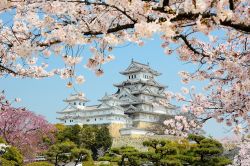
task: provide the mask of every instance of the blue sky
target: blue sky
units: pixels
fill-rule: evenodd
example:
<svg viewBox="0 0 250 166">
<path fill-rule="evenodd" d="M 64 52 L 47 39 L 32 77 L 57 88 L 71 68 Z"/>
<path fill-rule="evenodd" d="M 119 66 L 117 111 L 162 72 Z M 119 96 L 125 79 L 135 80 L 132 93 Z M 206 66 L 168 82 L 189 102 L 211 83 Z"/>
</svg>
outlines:
<svg viewBox="0 0 250 166">
<path fill-rule="evenodd" d="M 143 63 L 149 63 L 152 68 L 163 74 L 156 79 L 162 84 L 167 85 L 169 91 L 178 92 L 180 91 L 181 87 L 185 86 L 180 81 L 180 77 L 178 76 L 178 72 L 183 70 L 191 72 L 196 70 L 197 66 L 190 64 L 185 64 L 178 60 L 178 56 L 174 55 L 170 56 L 165 55 L 161 46 L 162 42 L 157 35 L 151 40 L 147 40 L 144 46 L 140 47 L 135 44 L 131 44 L 125 47 L 117 48 L 111 53 L 115 56 L 115 60 L 103 66 L 105 74 L 101 77 L 96 77 L 94 73 L 84 67 L 89 57 L 91 56 L 88 50 L 84 50 L 83 62 L 78 68 L 78 72 L 84 75 L 87 81 L 81 86 L 76 86 L 77 91 L 81 91 L 85 93 L 86 97 L 90 100 L 89 105 L 96 104 L 101 97 L 107 92 L 109 94 L 116 92 L 117 89 L 112 85 L 121 82 L 126 78 L 118 73 L 125 69 L 130 63 L 132 58 L 137 61 Z M 62 100 L 66 98 L 69 94 L 74 93 L 74 90 L 66 87 L 67 81 L 63 80 L 58 77 L 47 78 L 39 80 L 26 78 L 24 79 L 19 79 L 8 76 L 0 79 L 0 90 L 5 90 L 8 99 L 13 99 L 17 97 L 21 98 L 22 102 L 17 105 L 26 107 L 30 110 L 46 117 L 47 120 L 53 123 L 57 123 L 56 116 L 56 111 L 62 110 L 66 105 Z M 218 124 L 211 119 L 204 128 L 208 135 L 216 137 L 223 137 L 230 134 L 222 125 Z M 0 14 L 0 18 L 5 22 L 12 23 L 12 12 Z M 47 62 L 53 66 L 51 67 L 59 66 L 63 67 L 60 59 L 58 62 L 58 58 L 52 57 Z M 206 82 L 194 82 L 188 86 L 195 85 L 200 92 L 203 93 L 201 88 Z M 223 31 L 215 31 L 214 34 L 223 37 Z M 206 36 L 199 34 L 199 38 L 207 40 Z M 174 102 L 174 104 L 180 104 Z"/>
<path fill-rule="evenodd" d="M 161 40 L 155 37 L 154 39 L 146 41 L 146 44 L 142 47 L 132 44 L 125 47 L 115 49 L 112 53 L 115 57 L 115 60 L 103 66 L 105 74 L 101 77 L 96 77 L 94 73 L 84 67 L 90 55 L 89 51 L 85 52 L 82 64 L 78 68 L 79 72 L 85 76 L 86 82 L 80 86 L 76 86 L 76 90 L 84 92 L 87 98 L 91 100 L 88 104 L 96 104 L 101 97 L 107 92 L 109 94 L 114 93 L 116 89 L 113 84 L 121 82 L 126 78 L 118 73 L 125 69 L 130 63 L 132 58 L 137 61 L 143 63 L 149 63 L 152 68 L 162 73 L 163 74 L 156 79 L 162 84 L 167 85 L 169 91 L 178 92 L 184 85 L 180 82 L 180 78 L 177 73 L 182 70 L 195 71 L 197 66 L 190 64 L 184 64 L 183 62 L 179 61 L 177 55 L 168 56 L 163 53 L 163 48 L 161 48 Z M 62 100 L 66 98 L 69 94 L 74 93 L 74 90 L 66 87 L 67 81 L 61 79 L 57 77 L 47 78 L 39 80 L 33 79 L 19 79 L 8 76 L 0 79 L 0 90 L 5 90 L 8 99 L 13 99 L 16 97 L 20 97 L 23 101 L 17 105 L 20 106 L 24 106 L 33 111 L 46 117 L 46 119 L 53 123 L 59 122 L 56 119 L 56 111 L 62 110 L 66 105 Z M 223 137 L 229 134 L 224 128 L 223 126 L 217 124 L 213 121 L 209 121 L 204 128 L 208 135 L 216 137 Z M 200 89 L 204 83 L 196 83 L 190 84 L 190 86 L 194 84 L 196 86 Z M 55 64 L 52 65 L 57 65 L 55 59 L 52 58 Z"/>
</svg>

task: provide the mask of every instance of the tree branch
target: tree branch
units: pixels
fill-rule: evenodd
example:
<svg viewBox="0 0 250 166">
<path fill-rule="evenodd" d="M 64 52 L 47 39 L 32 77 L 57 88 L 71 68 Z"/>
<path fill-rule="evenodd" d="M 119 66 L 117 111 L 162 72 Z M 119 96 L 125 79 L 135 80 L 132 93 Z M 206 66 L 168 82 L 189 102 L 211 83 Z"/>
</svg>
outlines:
<svg viewBox="0 0 250 166">
<path fill-rule="evenodd" d="M 234 4 L 233 0 L 229 0 L 229 6 L 230 10 L 234 10 Z"/>
<path fill-rule="evenodd" d="M 0 70 L 2 71 L 6 71 L 7 73 L 11 73 L 15 75 L 19 74 L 13 70 L 6 67 L 0 64 Z"/>
</svg>

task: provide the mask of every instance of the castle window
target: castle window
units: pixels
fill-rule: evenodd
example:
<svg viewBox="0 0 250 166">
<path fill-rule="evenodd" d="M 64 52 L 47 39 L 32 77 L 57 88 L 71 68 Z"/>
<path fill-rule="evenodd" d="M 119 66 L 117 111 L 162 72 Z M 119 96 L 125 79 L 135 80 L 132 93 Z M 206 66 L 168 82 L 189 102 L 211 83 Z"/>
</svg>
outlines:
<svg viewBox="0 0 250 166">
<path fill-rule="evenodd" d="M 74 102 L 74 105 L 76 105 L 76 102 Z"/>
<path fill-rule="evenodd" d="M 129 78 L 130 80 L 130 75 Z"/>
<path fill-rule="evenodd" d="M 85 120 L 88 122 L 91 120 L 89 119 Z"/>
<path fill-rule="evenodd" d="M 96 117 L 95 120 L 96 122 Z"/>
<path fill-rule="evenodd" d="M 135 77 L 136 79 L 136 74 Z"/>
</svg>

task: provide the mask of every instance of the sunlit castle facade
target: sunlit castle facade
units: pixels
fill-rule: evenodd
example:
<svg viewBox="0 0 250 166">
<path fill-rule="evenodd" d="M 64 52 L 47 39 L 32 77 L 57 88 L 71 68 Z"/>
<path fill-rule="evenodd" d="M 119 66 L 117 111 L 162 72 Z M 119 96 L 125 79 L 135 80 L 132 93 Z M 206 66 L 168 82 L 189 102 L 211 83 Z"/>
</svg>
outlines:
<svg viewBox="0 0 250 166">
<path fill-rule="evenodd" d="M 113 137 L 128 135 L 133 136 L 152 134 L 152 132 L 148 129 L 153 125 L 159 123 L 162 119 L 171 118 L 174 113 L 175 108 L 172 104 L 168 103 L 168 99 L 165 95 L 165 86 L 158 83 L 155 78 L 161 74 L 150 68 L 149 64 L 142 64 L 132 60 L 132 61 L 128 68 L 120 73 L 126 77 L 126 80 L 120 83 L 113 85 L 118 88 L 116 93 L 109 95 L 105 94 L 98 105 L 86 106 L 88 100 L 80 94 L 71 95 L 63 101 L 67 103 L 67 107 L 63 110 L 57 113 L 61 116 L 57 119 L 66 124 L 74 124 L 103 125 L 108 125 L 111 133 Z"/>
</svg>

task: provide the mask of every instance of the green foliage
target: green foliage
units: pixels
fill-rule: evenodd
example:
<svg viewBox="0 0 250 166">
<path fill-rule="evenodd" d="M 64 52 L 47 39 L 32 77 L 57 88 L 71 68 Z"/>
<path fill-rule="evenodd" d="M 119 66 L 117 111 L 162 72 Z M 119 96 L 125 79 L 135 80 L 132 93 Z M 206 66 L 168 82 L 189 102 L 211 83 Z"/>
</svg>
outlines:
<svg viewBox="0 0 250 166">
<path fill-rule="evenodd" d="M 73 149 L 71 153 L 72 153 L 72 154 L 76 159 L 76 163 L 78 163 L 84 161 L 83 163 L 86 165 L 87 163 L 89 166 L 94 163 L 93 158 L 92 160 L 91 152 L 89 150 L 82 148 L 78 149 L 80 148 L 76 148 L 74 149 Z"/>
<path fill-rule="evenodd" d="M 73 161 L 75 162 L 75 164 L 81 163 L 83 161 L 87 161 L 83 163 L 86 165 L 87 164 L 90 166 L 92 162 L 93 164 L 93 160 L 91 155 L 91 151 L 88 150 L 83 148 L 78 148 L 76 144 L 74 142 L 67 140 L 65 141 L 56 143 L 55 145 L 52 145 L 46 153 L 47 159 L 56 165 L 61 164 L 66 164 Z"/>
<path fill-rule="evenodd" d="M 82 165 L 85 166 L 94 166 L 95 165 L 93 159 L 91 157 L 91 159 L 84 161 L 83 161 Z"/>
<path fill-rule="evenodd" d="M 195 135 L 191 135 L 188 137 L 190 141 L 195 141 L 196 143 L 194 147 L 190 150 L 190 154 L 191 154 L 199 159 L 191 162 L 193 165 L 216 166 L 221 166 L 230 164 L 231 162 L 229 159 L 223 156 L 222 155 L 223 151 L 223 147 L 221 143 L 211 138 L 207 138 L 200 136 Z"/>
<path fill-rule="evenodd" d="M 112 143 L 112 138 L 109 132 L 109 129 L 105 126 L 87 125 L 83 125 L 81 128 L 79 125 L 67 126 L 66 126 L 59 124 L 56 125 L 57 131 L 56 135 L 57 141 L 58 142 L 63 142 L 69 140 L 74 143 L 78 148 L 82 148 L 91 150 L 93 159 L 97 159 L 99 155 L 98 152 L 101 151 L 104 153 L 111 147 Z"/>
<path fill-rule="evenodd" d="M 138 162 L 137 158 L 134 158 L 133 155 L 138 155 L 139 153 L 139 151 L 133 147 L 123 147 L 119 148 L 113 148 L 107 153 L 103 157 L 99 158 L 99 161 L 103 161 L 118 162 L 121 164 L 125 162 L 124 159 L 125 158 L 129 156 L 130 158 L 130 163 L 138 163 Z"/>
<path fill-rule="evenodd" d="M 87 149 L 92 149 L 92 148 L 94 145 L 96 141 L 96 134 L 98 130 L 98 127 L 97 126 L 83 125 L 81 131 L 80 136 L 81 142 L 81 146 Z"/>
<path fill-rule="evenodd" d="M 9 161 L 5 159 L 0 157 L 0 166 L 17 166 L 14 164 L 17 164 L 13 161 Z"/>
<path fill-rule="evenodd" d="M 63 131 L 66 127 L 64 124 L 58 123 L 54 125 L 56 127 L 56 131 L 59 132 Z"/>
<path fill-rule="evenodd" d="M 229 159 L 223 156 L 223 148 L 221 143 L 211 138 L 207 138 L 203 136 L 194 135 L 190 135 L 188 139 L 178 140 L 173 141 L 169 140 L 154 140 L 144 141 L 142 144 L 148 148 L 148 152 L 140 152 L 133 147 L 129 147 L 113 148 L 101 158 L 98 160 L 105 161 L 117 161 L 121 165 L 128 165 L 139 166 L 143 164 L 147 164 L 157 166 L 181 166 L 185 165 L 200 166 L 224 166 L 230 164 L 231 162 Z"/>
<path fill-rule="evenodd" d="M 6 143 L 4 139 L 1 137 L 0 138 L 0 143 Z"/>
<path fill-rule="evenodd" d="M 55 166 L 53 164 L 46 162 L 32 162 L 34 163 L 30 163 L 24 166 Z"/>
<path fill-rule="evenodd" d="M 56 165 L 59 163 L 67 163 L 71 161 L 74 157 L 73 153 L 72 152 L 73 148 L 74 149 L 78 147 L 73 142 L 69 141 L 63 141 L 65 142 L 60 142 L 53 145 L 52 145 L 46 153 L 47 159 Z"/>
<path fill-rule="evenodd" d="M 81 137 L 81 146 L 92 151 L 92 155 L 95 160 L 99 157 L 98 154 L 98 150 L 102 150 L 104 153 L 111 147 L 112 143 L 112 138 L 109 132 L 109 129 L 105 126 L 95 126 L 83 125 L 80 135 Z"/>
<path fill-rule="evenodd" d="M 6 148 L 6 152 L 0 157 L 3 159 L 4 161 L 4 159 L 12 164 L 14 164 L 14 166 L 19 166 L 23 164 L 23 157 L 19 150 L 16 148 L 11 146 Z"/>
<path fill-rule="evenodd" d="M 105 126 L 101 126 L 103 127 L 100 127 L 96 133 L 95 139 L 95 143 L 93 147 L 91 148 L 94 155 L 97 155 L 97 151 L 98 149 L 102 149 L 105 152 L 111 147 L 112 143 L 112 138 L 109 132 L 109 129 Z"/>
<path fill-rule="evenodd" d="M 66 141 L 64 140 L 69 140 L 73 142 L 78 146 L 80 146 L 81 142 L 80 141 L 80 135 L 81 127 L 79 125 L 67 126 L 63 127 L 62 125 L 57 125 L 58 130 L 59 129 L 56 135 L 57 140 L 61 142 Z"/>
</svg>

